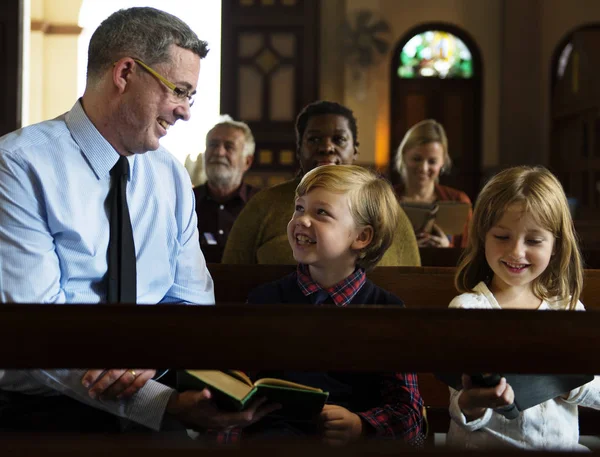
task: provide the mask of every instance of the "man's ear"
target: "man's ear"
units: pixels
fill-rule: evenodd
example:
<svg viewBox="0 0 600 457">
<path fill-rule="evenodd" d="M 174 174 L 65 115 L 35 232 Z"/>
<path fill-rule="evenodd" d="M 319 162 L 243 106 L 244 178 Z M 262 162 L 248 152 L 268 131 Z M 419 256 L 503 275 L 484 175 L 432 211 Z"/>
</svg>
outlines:
<svg viewBox="0 0 600 457">
<path fill-rule="evenodd" d="M 114 85 L 117 89 L 120 94 L 125 92 L 127 85 L 130 81 L 131 75 L 132 75 L 133 65 L 136 63 L 130 58 L 123 58 L 115 63 L 112 70 L 112 80 Z"/>
<path fill-rule="evenodd" d="M 373 227 L 369 225 L 360 229 L 360 231 L 351 246 L 352 250 L 361 250 L 365 248 L 372 242 L 374 233 Z"/>
<path fill-rule="evenodd" d="M 353 161 L 356 161 L 358 157 L 359 153 L 358 143 L 356 143 L 354 147 L 354 152 Z"/>
</svg>

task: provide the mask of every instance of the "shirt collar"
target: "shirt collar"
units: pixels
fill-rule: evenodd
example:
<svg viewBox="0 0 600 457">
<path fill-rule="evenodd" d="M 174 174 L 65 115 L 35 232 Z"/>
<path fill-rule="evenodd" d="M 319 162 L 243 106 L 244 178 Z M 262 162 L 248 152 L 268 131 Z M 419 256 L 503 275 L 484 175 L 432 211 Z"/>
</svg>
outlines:
<svg viewBox="0 0 600 457">
<path fill-rule="evenodd" d="M 246 204 L 250 196 L 250 186 L 243 182 L 232 194 L 227 201 L 228 202 L 237 198 L 241 199 Z M 200 187 L 201 191 L 203 187 L 203 197 L 207 199 L 217 201 L 212 195 L 209 187 L 207 182 L 204 185 Z"/>
<path fill-rule="evenodd" d="M 250 197 L 250 186 L 243 182 L 242 183 L 238 190 L 239 197 L 246 203 Z"/>
<path fill-rule="evenodd" d="M 308 297 L 310 296 L 312 302 L 314 303 L 314 298 L 321 294 L 320 291 L 324 291 L 333 301 L 336 306 L 341 307 L 347 306 L 355 296 L 364 284 L 366 280 L 365 270 L 361 268 L 357 268 L 351 275 L 331 287 L 324 289 L 311 278 L 308 266 L 304 264 L 298 264 L 297 271 L 297 282 L 303 294 Z"/>
<path fill-rule="evenodd" d="M 66 115 L 66 124 L 74 140 L 78 145 L 82 152 L 98 179 L 110 179 L 110 171 L 116 163 L 120 156 L 110 143 L 104 138 L 91 121 L 85 112 L 81 103 L 80 98 Z M 131 156 L 127 157 L 130 166 L 129 181 L 133 174 L 133 170 L 135 163 L 136 153 Z"/>
</svg>

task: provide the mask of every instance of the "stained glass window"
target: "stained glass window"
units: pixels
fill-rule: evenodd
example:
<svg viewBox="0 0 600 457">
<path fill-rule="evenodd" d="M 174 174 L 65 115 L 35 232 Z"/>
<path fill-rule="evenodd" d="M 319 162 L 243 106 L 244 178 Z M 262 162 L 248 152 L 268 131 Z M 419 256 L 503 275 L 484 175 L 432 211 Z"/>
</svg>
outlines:
<svg viewBox="0 0 600 457">
<path fill-rule="evenodd" d="M 448 32 L 436 30 L 431 30 L 416 35 L 409 40 L 401 51 L 400 62 L 397 73 L 400 78 L 462 78 L 467 79 L 473 77 L 473 65 L 471 53 L 463 41 Z"/>
</svg>

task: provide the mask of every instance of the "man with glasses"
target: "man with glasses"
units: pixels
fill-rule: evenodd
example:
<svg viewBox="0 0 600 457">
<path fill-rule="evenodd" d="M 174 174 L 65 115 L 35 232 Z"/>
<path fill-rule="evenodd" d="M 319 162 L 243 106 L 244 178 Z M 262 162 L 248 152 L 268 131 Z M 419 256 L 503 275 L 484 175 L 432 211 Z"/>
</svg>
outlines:
<svg viewBox="0 0 600 457">
<path fill-rule="evenodd" d="M 199 247 L 192 186 L 185 170 L 158 142 L 175 122 L 189 119 L 202 59 L 208 52 L 207 46 L 182 20 L 154 8 L 132 8 L 115 12 L 99 26 L 89 44 L 86 92 L 70 111 L 58 118 L 27 127 L 0 138 L 0 303 L 143 303 L 214 304 L 213 283 Z M 179 393 L 151 378 L 155 370 L 113 369 L 109 370 L 0 370 L 0 429 L 71 431 L 121 431 L 123 417 L 152 430 L 160 430 L 164 419 L 173 418 L 191 428 L 226 427 L 251 423 L 270 411 L 258 402 L 243 414 L 224 413 L 211 406 L 209 391 Z"/>
</svg>

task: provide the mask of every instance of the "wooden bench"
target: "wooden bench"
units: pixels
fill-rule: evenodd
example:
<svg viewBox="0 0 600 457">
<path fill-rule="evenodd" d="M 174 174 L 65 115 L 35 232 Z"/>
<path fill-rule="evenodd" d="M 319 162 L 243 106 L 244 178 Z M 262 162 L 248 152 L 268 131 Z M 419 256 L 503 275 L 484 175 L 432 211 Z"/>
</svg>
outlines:
<svg viewBox="0 0 600 457">
<path fill-rule="evenodd" d="M 435 248 L 420 248 L 419 252 L 421 260 L 421 265 L 427 267 L 456 267 L 462 254 L 463 250 L 462 248 L 447 248 L 443 249 Z M 585 246 L 582 250 L 582 255 L 585 267 L 588 269 L 600 269 L 600 249 L 596 248 L 592 249 L 586 249 Z"/>
<path fill-rule="evenodd" d="M 450 371 L 461 365 L 467 371 L 498 371 L 532 373 L 600 372 L 600 359 L 590 356 L 590 348 L 600 348 L 600 313 L 538 313 L 534 311 L 493 311 L 430 309 L 384 309 L 354 308 L 345 310 L 316 307 L 265 307 L 232 306 L 198 307 L 161 306 L 131 307 L 20 305 L 0 306 L 0 358 L 3 368 L 69 368 L 87 366 L 160 366 L 221 369 L 234 366 L 249 369 L 274 368 L 304 370 L 391 370 L 401 366 L 408 371 Z M 124 456 L 151 447 L 144 455 L 157 455 L 157 449 L 177 457 L 197 452 L 184 444 L 159 441 L 129 442 L 123 438 L 49 437 L 3 437 L 3 449 L 13 455 L 100 455 L 101 451 L 116 457 Z M 271 445 L 259 455 L 297 455 L 332 456 L 341 455 L 340 450 L 315 448 L 304 442 L 304 446 Z M 373 442 L 341 450 L 346 455 L 392 455 L 402 449 L 401 443 Z M 230 452 L 235 450 L 207 450 L 202 455 Z M 259 451 L 242 448 L 245 455 L 258 455 Z M 506 326 L 512 328 L 511 337 L 506 339 Z M 451 450 L 439 450 L 435 453 L 452 454 Z M 488 358 L 489 351 L 496 357 Z"/>
<path fill-rule="evenodd" d="M 445 309 L 457 294 L 454 284 L 455 268 L 445 267 L 378 267 L 367 276 L 378 285 L 402 298 L 409 309 Z M 216 300 L 218 305 L 245 302 L 248 293 L 260 284 L 276 280 L 295 270 L 295 266 L 277 265 L 233 265 L 209 264 L 208 267 L 215 283 Z M 448 430 L 449 422 L 448 408 L 449 392 L 447 386 L 438 380 L 429 372 L 419 372 L 419 387 L 427 409 L 430 431 L 434 433 L 444 433 Z M 582 301 L 589 310 L 600 309 L 600 270 L 586 270 L 585 274 L 586 278 Z M 580 425 L 582 434 L 600 434 L 600 413 L 581 408 L 582 419 Z M 235 277 L 235 285 L 231 281 Z"/>
<path fill-rule="evenodd" d="M 367 275 L 374 283 L 395 294 L 403 300 L 408 308 L 423 309 L 433 308 L 438 309 L 446 308 L 450 302 L 457 294 L 454 284 L 455 267 L 378 267 Z M 249 291 L 262 284 L 276 280 L 294 271 L 296 267 L 289 265 L 239 265 L 207 264 L 215 283 L 216 300 L 218 304 L 237 303 L 245 303 Z M 584 288 L 581 299 L 587 310 L 600 310 L 600 270 L 585 270 Z"/>
</svg>

